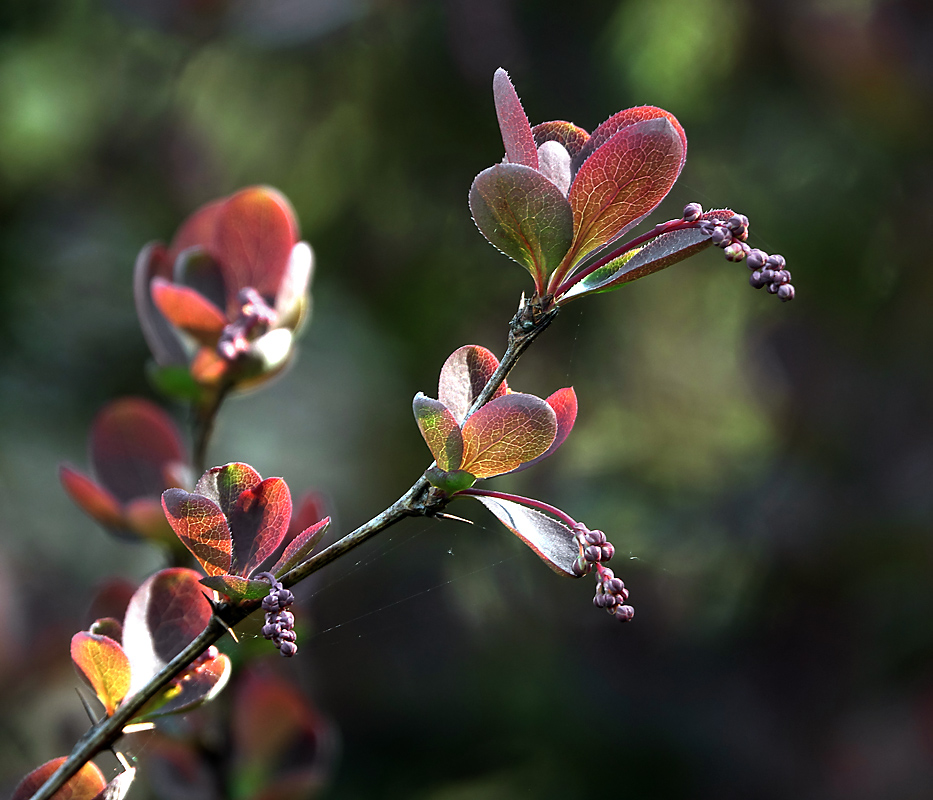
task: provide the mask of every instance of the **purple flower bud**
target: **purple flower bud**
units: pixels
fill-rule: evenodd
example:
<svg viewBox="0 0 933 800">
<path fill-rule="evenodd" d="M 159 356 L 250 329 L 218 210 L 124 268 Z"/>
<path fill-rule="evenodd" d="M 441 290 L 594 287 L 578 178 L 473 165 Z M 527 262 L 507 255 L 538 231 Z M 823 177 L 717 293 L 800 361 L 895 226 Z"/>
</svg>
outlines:
<svg viewBox="0 0 933 800">
<path fill-rule="evenodd" d="M 293 642 L 296 641 L 297 635 L 294 630 L 283 630 L 279 633 L 278 637 L 280 641 L 289 641 Z"/>
<path fill-rule="evenodd" d="M 785 260 L 783 256 L 777 254 L 773 254 L 768 257 L 767 261 L 769 265 L 772 269 L 782 269 L 785 265 Z"/>
<path fill-rule="evenodd" d="M 761 271 L 755 270 L 749 277 L 749 282 L 752 287 L 756 289 L 760 289 L 766 284 L 762 276 Z"/>
<path fill-rule="evenodd" d="M 294 595 L 290 590 L 282 588 L 277 591 L 279 606 L 284 607 L 291 605 L 294 601 Z"/>
<path fill-rule="evenodd" d="M 598 562 L 601 557 L 601 549 L 597 546 L 593 545 L 586 548 L 583 555 L 586 561 L 591 562 Z"/>
<path fill-rule="evenodd" d="M 785 302 L 794 299 L 795 293 L 794 287 L 789 282 L 779 287 L 777 294 L 780 299 Z"/>
<path fill-rule="evenodd" d="M 746 262 L 748 267 L 753 270 L 759 270 L 763 268 L 769 255 L 761 250 L 756 248 L 749 251 L 746 258 Z"/>
<path fill-rule="evenodd" d="M 746 215 L 739 214 L 734 214 L 725 224 L 733 231 L 737 231 L 748 227 L 749 221 Z"/>
<path fill-rule="evenodd" d="M 606 589 L 614 594 L 618 594 L 622 592 L 625 588 L 624 584 L 622 580 L 618 578 L 614 578 L 606 583 Z"/>
<path fill-rule="evenodd" d="M 767 291 L 772 294 L 776 294 L 781 287 L 777 284 L 772 283 L 767 286 Z"/>
<path fill-rule="evenodd" d="M 266 623 L 262 628 L 262 635 L 267 639 L 271 639 L 277 633 L 278 627 L 273 623 Z"/>
<path fill-rule="evenodd" d="M 728 246 L 731 242 L 732 238 L 732 233 L 726 228 L 722 226 L 715 226 L 711 234 L 711 238 L 714 245 L 722 247 Z"/>
<path fill-rule="evenodd" d="M 295 619 L 294 614 L 288 611 L 282 611 L 275 617 L 275 622 L 282 627 L 289 629 L 293 627 Z"/>
<path fill-rule="evenodd" d="M 273 613 L 279 610 L 279 602 L 277 594 L 274 593 L 263 597 L 261 606 L 264 611 Z"/>
<path fill-rule="evenodd" d="M 589 571 L 590 566 L 581 555 L 574 562 L 572 566 L 572 570 L 577 577 L 581 577 Z"/>
<path fill-rule="evenodd" d="M 745 257 L 745 252 L 741 243 L 735 242 L 723 248 L 726 259 L 732 262 L 741 262 Z"/>
<path fill-rule="evenodd" d="M 634 615 L 634 607 L 627 605 L 620 605 L 615 609 L 614 615 L 620 622 L 630 622 Z"/>
<path fill-rule="evenodd" d="M 588 545 L 602 545 L 606 540 L 605 534 L 601 531 L 596 530 L 588 532 L 585 538 Z"/>
<path fill-rule="evenodd" d="M 289 657 L 294 656 L 298 650 L 297 645 L 293 642 L 283 642 L 279 648 L 282 656 Z"/>
<path fill-rule="evenodd" d="M 685 206 L 683 213 L 683 219 L 687 222 L 694 222 L 699 219 L 703 212 L 702 206 L 697 203 L 690 203 Z"/>
<path fill-rule="evenodd" d="M 615 547 L 608 541 L 601 546 L 601 561 L 606 561 L 610 560 L 613 556 L 615 552 Z"/>
<path fill-rule="evenodd" d="M 715 223 L 710 220 L 703 220 L 697 226 L 700 231 L 707 235 L 711 235 L 715 227 Z"/>
<path fill-rule="evenodd" d="M 762 282 L 766 284 L 770 284 L 773 280 L 774 276 L 774 270 L 767 268 L 762 270 L 761 271 L 761 278 Z"/>
<path fill-rule="evenodd" d="M 785 283 L 789 282 L 789 274 L 784 270 L 775 270 L 772 281 L 775 285 L 779 286 Z"/>
</svg>

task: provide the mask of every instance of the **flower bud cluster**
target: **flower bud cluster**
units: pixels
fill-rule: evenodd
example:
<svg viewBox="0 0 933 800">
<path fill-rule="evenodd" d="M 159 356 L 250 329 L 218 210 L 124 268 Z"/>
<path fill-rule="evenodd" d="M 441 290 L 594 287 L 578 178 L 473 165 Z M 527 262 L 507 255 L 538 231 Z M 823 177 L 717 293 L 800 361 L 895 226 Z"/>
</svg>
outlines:
<svg viewBox="0 0 933 800">
<path fill-rule="evenodd" d="M 627 604 L 629 593 L 621 579 L 615 577 L 613 571 L 602 564 L 614 556 L 615 549 L 602 531 L 588 529 L 580 522 L 574 526 L 575 536 L 580 549 L 580 554 L 573 566 L 573 570 L 576 575 L 581 576 L 595 571 L 597 584 L 593 602 L 596 607 L 604 609 L 618 620 L 625 622 L 631 620 L 634 615 L 634 608 Z"/>
<path fill-rule="evenodd" d="M 218 354 L 226 360 L 233 361 L 239 355 L 248 351 L 252 341 L 268 331 L 277 322 L 277 313 L 265 301 L 254 287 L 245 287 L 239 291 L 237 298 L 240 310 L 236 319 L 225 326 L 218 341 L 217 348 Z"/>
<path fill-rule="evenodd" d="M 703 212 L 702 207 L 697 203 L 690 203 L 684 208 L 683 217 L 684 222 L 698 222 L 697 227 L 709 235 L 714 245 L 722 248 L 728 261 L 737 262 L 745 260 L 751 272 L 750 283 L 756 289 L 767 287 L 768 292 L 776 295 L 784 302 L 794 299 L 795 289 L 790 282 L 791 274 L 785 267 L 785 259 L 779 255 L 770 255 L 758 249 L 752 249 L 747 244 L 749 221 L 745 215 L 735 214 L 727 220 L 711 219 L 701 219 Z"/>
<path fill-rule="evenodd" d="M 290 590 L 286 589 L 269 573 L 262 573 L 259 577 L 269 580 L 271 584 L 269 594 L 262 599 L 262 609 L 266 612 L 265 623 L 262 629 L 262 633 L 265 638 L 271 639 L 283 656 L 292 656 L 297 653 L 296 634 L 294 630 L 294 614 L 287 609 L 294 601 L 294 595 Z"/>
</svg>

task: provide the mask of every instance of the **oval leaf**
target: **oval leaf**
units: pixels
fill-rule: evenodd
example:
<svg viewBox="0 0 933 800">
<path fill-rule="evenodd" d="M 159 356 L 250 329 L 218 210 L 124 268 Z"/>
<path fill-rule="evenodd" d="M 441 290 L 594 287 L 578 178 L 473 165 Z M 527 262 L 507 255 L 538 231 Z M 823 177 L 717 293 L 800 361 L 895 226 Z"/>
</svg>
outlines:
<svg viewBox="0 0 933 800">
<path fill-rule="evenodd" d="M 508 162 L 527 166 L 533 169 L 538 169 L 537 151 L 531 128 L 516 91 L 504 69 L 498 68 L 494 74 L 493 85 L 494 99 L 498 121 Z"/>
<path fill-rule="evenodd" d="M 170 282 L 160 278 L 155 278 L 150 286 L 154 303 L 169 322 L 177 328 L 185 332 L 201 345 L 214 346 L 228 321 L 223 311 L 196 290 Z"/>
<path fill-rule="evenodd" d="M 74 635 L 71 642 L 71 657 L 78 671 L 91 687 L 104 707 L 107 716 L 111 716 L 127 694 L 130 684 L 130 663 L 120 644 L 107 636 L 83 631 Z"/>
<path fill-rule="evenodd" d="M 162 505 L 169 523 L 177 536 L 201 564 L 209 576 L 231 572 L 233 560 L 233 545 L 231 533 L 226 519 L 217 503 L 202 495 L 178 489 L 169 489 L 162 495 Z"/>
<path fill-rule="evenodd" d="M 183 568 L 173 568 L 160 571 L 145 581 L 134 594 L 128 606 L 123 628 L 123 645 L 130 662 L 132 674 L 130 694 L 134 693 L 188 645 L 206 626 L 212 616 L 212 609 L 199 582 L 202 576 L 194 570 Z"/>
<path fill-rule="evenodd" d="M 202 660 L 176 678 L 158 695 L 146 705 L 143 711 L 136 719 L 141 720 L 185 712 L 212 700 L 226 686 L 232 671 L 231 661 L 225 654 L 219 653 L 213 657 Z"/>
<path fill-rule="evenodd" d="M 112 494 L 85 475 L 66 465 L 60 465 L 59 470 L 59 475 L 62 486 L 75 503 L 91 517 L 105 527 L 115 532 L 122 532 L 125 524 L 120 504 Z"/>
<path fill-rule="evenodd" d="M 467 345 L 459 348 L 447 358 L 441 370 L 438 389 L 438 400 L 449 409 L 458 423 L 462 423 L 468 411 L 499 365 L 499 361 L 493 353 L 484 347 L 473 345 Z M 504 396 L 508 391 L 504 380 L 492 397 Z"/>
<path fill-rule="evenodd" d="M 420 430 L 439 468 L 445 471 L 456 469 L 460 466 L 463 453 L 463 441 L 459 424 L 449 409 L 441 401 L 430 398 L 419 392 L 413 400 L 413 412 Z"/>
<path fill-rule="evenodd" d="M 512 393 L 491 401 L 482 407 L 463 424 L 464 455 L 460 468 L 479 478 L 486 478 L 508 472 L 544 453 L 553 442 L 557 432 L 556 412 L 543 400 L 530 394 Z"/>
<path fill-rule="evenodd" d="M 329 526 L 331 521 L 330 517 L 326 517 L 307 528 L 292 540 L 286 548 L 279 559 L 270 571 L 278 578 L 293 568 L 298 566 L 307 559 Z"/>
<path fill-rule="evenodd" d="M 284 480 L 280 478 L 268 478 L 256 486 L 241 493 L 229 516 L 229 525 L 234 547 L 234 563 L 231 572 L 245 578 L 260 564 L 274 552 L 286 534 L 292 511 L 290 492 Z"/>
<path fill-rule="evenodd" d="M 563 121 L 551 121 L 536 125 L 532 129 L 535 144 L 539 147 L 547 141 L 556 141 L 564 147 L 572 158 L 579 154 L 589 138 L 589 134 L 583 129 L 569 122 Z"/>
<path fill-rule="evenodd" d="M 553 570 L 559 574 L 574 577 L 573 565 L 581 552 L 573 532 L 567 525 L 539 511 L 511 501 L 492 497 L 474 496 L 510 530 L 524 542 Z"/>
<path fill-rule="evenodd" d="M 88 762 L 53 796 L 53 800 L 94 800 L 107 784 L 102 772 L 93 762 Z M 28 774 L 12 793 L 11 800 L 29 800 L 68 758 L 60 757 L 45 763 Z"/>
<path fill-rule="evenodd" d="M 666 116 L 626 126 L 613 136 L 587 158 L 574 179 L 568 197 L 573 210 L 574 240 L 569 259 L 574 263 L 621 234 L 656 207 L 669 192 L 679 174 L 685 150 L 681 137 Z"/>
<path fill-rule="evenodd" d="M 526 268 L 534 278 L 538 288 L 542 288 L 547 272 L 559 263 L 567 252 L 573 238 L 574 216 L 567 198 L 555 184 L 530 167 L 516 164 L 499 164 L 485 170 L 476 176 L 470 190 L 469 203 L 474 222 L 490 243 Z"/>
<path fill-rule="evenodd" d="M 639 106 L 619 111 L 599 125 L 582 145 L 579 152 L 574 154 L 574 166 L 577 171 L 582 164 L 593 152 L 604 144 L 621 130 L 634 124 L 645 121 L 659 119 L 667 119 L 675 130 L 683 145 L 683 155 L 681 161 L 681 168 L 686 157 L 687 137 L 682 127 L 676 117 L 663 109 L 652 106 Z"/>
<path fill-rule="evenodd" d="M 98 481 L 122 503 L 144 496 L 158 498 L 164 489 L 172 485 L 169 475 L 177 470 L 177 464 L 187 462 L 185 449 L 173 419 L 156 405 L 142 398 L 123 398 L 108 404 L 95 418 L 90 436 L 90 459 Z"/>
<path fill-rule="evenodd" d="M 152 281 L 155 277 L 170 278 L 172 270 L 171 258 L 162 243 L 154 242 L 145 246 L 137 257 L 134 269 L 133 282 L 134 301 L 142 332 L 155 360 L 161 366 L 181 365 L 187 363 L 187 355 L 177 332 L 157 308 L 152 298 L 150 287 Z"/>
<path fill-rule="evenodd" d="M 268 300 L 274 300 L 287 272 L 292 249 L 298 240 L 297 220 L 290 203 L 277 191 L 268 187 L 258 186 L 242 190 L 231 196 L 220 209 L 209 250 L 212 256 L 221 264 L 227 278 L 228 312 L 234 313 L 237 305 L 237 294 L 240 289 L 251 286 Z"/>
<path fill-rule="evenodd" d="M 198 481 L 195 488 L 195 492 L 212 500 L 218 505 L 225 516 L 229 516 L 236 504 L 241 493 L 257 486 L 262 480 L 258 472 L 246 463 L 232 462 L 225 465 L 211 468 L 204 473 Z"/>
<path fill-rule="evenodd" d="M 557 391 L 548 397 L 546 401 L 554 411 L 557 421 L 557 432 L 553 442 L 543 454 L 519 466 L 515 471 L 520 471 L 539 462 L 548 457 L 565 441 L 572 429 L 577 415 L 578 407 L 577 398 L 572 387 L 567 387 Z"/>
</svg>

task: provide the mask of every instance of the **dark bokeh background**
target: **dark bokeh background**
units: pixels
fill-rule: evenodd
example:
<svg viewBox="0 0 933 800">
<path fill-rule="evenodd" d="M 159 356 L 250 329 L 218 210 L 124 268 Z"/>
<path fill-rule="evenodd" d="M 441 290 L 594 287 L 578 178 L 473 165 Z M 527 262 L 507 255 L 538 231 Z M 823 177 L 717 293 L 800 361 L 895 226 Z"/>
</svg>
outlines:
<svg viewBox="0 0 933 800">
<path fill-rule="evenodd" d="M 340 747 L 327 798 L 570 798 L 612 795 L 642 798 L 926 798 L 933 793 L 933 277 L 928 254 L 933 106 L 933 11 L 925 0 L 848 0 L 688 3 L 676 0 L 546 2 L 373 0 L 7 0 L 0 11 L 0 579 L 0 785 L 10 787 L 35 764 L 67 751 L 84 726 L 66 646 L 105 576 L 139 580 L 161 565 L 158 552 L 113 540 L 72 506 L 57 483 L 59 461 L 83 465 L 87 427 L 101 404 L 126 393 L 154 397 L 143 372 L 148 354 L 132 308 L 131 269 L 136 251 L 151 238 L 165 239 L 198 204 L 252 183 L 274 184 L 291 198 L 317 255 L 315 311 L 294 370 L 261 392 L 232 399 L 222 411 L 212 461 L 246 460 L 262 473 L 329 494 L 342 532 L 379 511 L 409 485 L 430 459 L 409 412 L 415 391 L 433 393 L 442 359 L 465 342 L 503 351 L 507 323 L 529 276 L 482 240 L 469 218 L 465 196 L 474 174 L 502 157 L 490 90 L 494 68 L 508 67 L 532 122 L 564 118 L 590 129 L 620 108 L 649 102 L 676 113 L 691 139 L 686 169 L 656 220 L 677 216 L 686 202 L 733 207 L 752 218 L 752 244 L 787 257 L 799 298 L 787 306 L 748 288 L 745 269 L 711 252 L 615 293 L 571 304 L 513 373 L 512 385 L 541 395 L 573 383 L 582 403 L 577 429 L 555 458 L 496 486 L 533 493 L 608 533 L 638 614 L 625 628 L 590 607 L 591 581 L 561 581 L 501 527 L 463 503 L 452 506 L 480 524 L 408 521 L 303 587 L 302 653 L 288 667 L 337 727 Z M 146 768 L 146 741 L 126 743 Z"/>
</svg>

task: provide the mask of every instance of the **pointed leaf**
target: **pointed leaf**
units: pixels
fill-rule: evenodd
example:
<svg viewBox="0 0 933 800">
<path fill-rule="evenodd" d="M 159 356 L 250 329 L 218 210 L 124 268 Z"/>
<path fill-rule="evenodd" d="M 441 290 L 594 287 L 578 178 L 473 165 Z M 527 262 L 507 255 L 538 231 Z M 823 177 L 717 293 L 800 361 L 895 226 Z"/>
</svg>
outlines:
<svg viewBox="0 0 933 800">
<path fill-rule="evenodd" d="M 438 400 L 451 411 L 458 423 L 462 423 L 470 407 L 499 366 L 499 361 L 493 353 L 484 347 L 473 345 L 467 345 L 459 348 L 448 357 L 441 369 L 438 390 Z M 509 391 L 504 380 L 493 397 L 503 396 Z"/>
<path fill-rule="evenodd" d="M 88 762 L 57 792 L 53 796 L 53 800 L 94 800 L 107 783 L 100 769 L 92 762 Z M 29 800 L 68 758 L 60 757 L 45 763 L 28 774 L 15 789 L 10 800 Z"/>
<path fill-rule="evenodd" d="M 173 420 L 155 404 L 139 398 L 124 398 L 111 403 L 101 410 L 95 419 L 90 436 L 90 459 L 97 478 L 123 504 L 138 497 L 147 496 L 157 498 L 163 490 L 171 485 L 169 474 L 175 472 L 178 464 L 187 462 L 185 448 Z"/>
<path fill-rule="evenodd" d="M 569 122 L 563 121 L 551 121 L 536 125 L 532 129 L 535 145 L 540 148 L 545 142 L 556 141 L 564 147 L 572 158 L 578 155 L 589 138 L 589 134 L 583 129 Z"/>
<path fill-rule="evenodd" d="M 520 471 L 539 462 L 548 457 L 565 441 L 574 425 L 578 409 L 577 397 L 572 387 L 567 387 L 557 391 L 548 397 L 546 401 L 554 411 L 557 419 L 557 433 L 552 443 L 544 453 L 528 462 L 521 465 L 513 471 Z"/>
<path fill-rule="evenodd" d="M 621 130 L 637 123 L 657 119 L 667 119 L 675 130 L 683 145 L 683 154 L 681 162 L 681 168 L 686 157 L 687 137 L 681 125 L 674 115 L 660 108 L 652 106 L 640 106 L 620 111 L 599 125 L 588 138 L 584 141 L 579 153 L 574 154 L 574 166 L 577 171 L 582 164 L 594 151 L 602 146 Z"/>
<path fill-rule="evenodd" d="M 214 657 L 203 659 L 179 676 L 145 706 L 142 712 L 136 719 L 142 720 L 186 712 L 211 700 L 226 686 L 232 671 L 232 665 L 229 657 L 218 652 Z"/>
<path fill-rule="evenodd" d="M 136 775 L 136 768 L 130 767 L 117 775 L 109 782 L 102 792 L 95 797 L 94 800 L 121 800 L 128 794 Z"/>
<path fill-rule="evenodd" d="M 485 170 L 476 176 L 470 190 L 469 200 L 471 212 L 477 226 L 490 243 L 530 271 L 538 287 L 542 286 L 547 272 L 561 261 L 568 249 L 573 236 L 574 216 L 567 199 L 556 185 L 534 169 L 516 164 L 499 164 Z"/>
<path fill-rule="evenodd" d="M 518 96 L 505 70 L 500 68 L 495 71 L 493 82 L 493 91 L 498 121 L 508 162 L 515 164 L 522 164 L 536 170 L 538 166 L 537 150 L 529 123 Z"/>
<path fill-rule="evenodd" d="M 74 635 L 71 642 L 71 657 L 76 667 L 82 676 L 91 687 L 104 707 L 107 716 L 111 716 L 127 694 L 130 684 L 130 666 L 128 658 L 120 645 L 108 636 L 83 631 Z"/>
<path fill-rule="evenodd" d="M 571 263 L 575 263 L 594 250 L 620 235 L 656 207 L 669 192 L 679 174 L 685 152 L 683 142 L 678 132 L 666 117 L 636 123 L 623 128 L 587 158 L 578 172 L 570 189 L 569 198 L 573 213 L 575 235 L 570 257 Z"/>
<path fill-rule="evenodd" d="M 234 547 L 234 565 L 230 572 L 245 577 L 274 552 L 286 534 L 291 515 L 292 507 L 290 493 L 285 481 L 280 478 L 268 478 L 252 488 L 242 491 L 229 515 L 229 524 Z"/>
<path fill-rule="evenodd" d="M 228 279 L 228 312 L 235 308 L 237 294 L 240 289 L 251 286 L 268 300 L 274 300 L 288 268 L 291 252 L 298 239 L 297 221 L 290 203 L 277 191 L 268 187 L 256 186 L 237 192 L 226 201 L 219 213 L 210 248 L 211 255 L 223 266 Z"/>
<path fill-rule="evenodd" d="M 554 440 L 557 430 L 556 412 L 543 400 L 530 394 L 512 393 L 491 401 L 482 407 L 465 422 L 462 429 L 464 453 L 460 468 L 479 478 L 487 478 L 507 472 L 545 452 Z"/>
<path fill-rule="evenodd" d="M 307 528 L 290 542 L 279 559 L 270 571 L 277 577 L 279 577 L 305 561 L 309 556 L 328 528 L 331 521 L 330 517 L 326 517 Z"/>
<path fill-rule="evenodd" d="M 125 522 L 120 504 L 112 494 L 85 475 L 62 463 L 59 468 L 59 475 L 62 486 L 75 503 L 91 517 L 105 527 L 114 531 L 123 531 Z"/>
<path fill-rule="evenodd" d="M 175 260 L 172 276 L 172 283 L 189 288 L 202 296 L 219 309 L 226 309 L 227 291 L 222 267 L 210 256 L 203 244 L 182 251 Z"/>
<path fill-rule="evenodd" d="M 167 519 L 178 537 L 201 564 L 209 576 L 231 572 L 233 557 L 233 545 L 231 533 L 221 508 L 212 500 L 199 494 L 186 492 L 180 489 L 169 489 L 162 495 L 162 503 Z"/>
<path fill-rule="evenodd" d="M 206 577 L 201 579 L 200 583 L 205 586 L 224 595 L 234 602 L 257 599 L 263 597 L 269 593 L 270 585 L 268 581 L 260 580 L 254 580 L 231 574 L 225 574 Z"/>
<path fill-rule="evenodd" d="M 194 570 L 183 568 L 172 568 L 160 571 L 145 581 L 135 593 L 128 606 L 124 622 L 123 647 L 130 661 L 132 676 L 129 696 L 135 693 L 203 631 L 213 614 L 199 582 L 202 576 Z"/>
<path fill-rule="evenodd" d="M 255 488 L 262 480 L 258 472 L 247 464 L 239 462 L 232 462 L 225 465 L 211 468 L 204 473 L 198 481 L 195 488 L 195 492 L 211 499 L 218 505 L 225 516 L 229 517 L 242 492 Z"/>
<path fill-rule="evenodd" d="M 155 360 L 161 366 L 183 365 L 187 359 L 185 350 L 176 330 L 156 307 L 151 294 L 150 285 L 154 277 L 171 278 L 172 260 L 162 243 L 154 242 L 145 246 L 137 257 L 134 269 L 133 286 L 134 302 L 142 331 Z"/>
<path fill-rule="evenodd" d="M 559 574 L 574 577 L 573 565 L 579 555 L 580 551 L 572 530 L 565 524 L 539 511 L 511 501 L 492 497 L 476 496 L 476 498 L 508 528 L 524 542 L 553 570 Z"/>
<path fill-rule="evenodd" d="M 170 323 L 191 336 L 200 344 L 206 346 L 214 346 L 227 323 L 225 313 L 205 297 L 193 289 L 169 282 L 161 278 L 155 278 L 150 285 L 154 303 Z"/>
<path fill-rule="evenodd" d="M 413 412 L 420 430 L 439 468 L 446 471 L 456 469 L 460 466 L 463 452 L 463 440 L 458 422 L 448 408 L 441 401 L 430 398 L 419 392 L 413 400 Z"/>
</svg>

